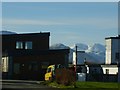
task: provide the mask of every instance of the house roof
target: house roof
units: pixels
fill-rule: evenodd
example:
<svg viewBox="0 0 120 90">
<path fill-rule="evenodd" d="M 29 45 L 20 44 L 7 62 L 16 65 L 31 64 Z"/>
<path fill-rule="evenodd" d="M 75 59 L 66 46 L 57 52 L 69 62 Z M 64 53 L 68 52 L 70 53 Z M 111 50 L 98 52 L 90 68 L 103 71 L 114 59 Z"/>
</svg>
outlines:
<svg viewBox="0 0 120 90">
<path fill-rule="evenodd" d="M 107 37 L 104 39 L 120 39 L 120 35 L 119 35 L 115 37 Z"/>
<path fill-rule="evenodd" d="M 50 36 L 50 32 L 41 32 L 39 33 L 26 33 L 14 34 L 5 34 L 1 36 L 20 36 L 33 35 L 46 35 Z"/>
</svg>

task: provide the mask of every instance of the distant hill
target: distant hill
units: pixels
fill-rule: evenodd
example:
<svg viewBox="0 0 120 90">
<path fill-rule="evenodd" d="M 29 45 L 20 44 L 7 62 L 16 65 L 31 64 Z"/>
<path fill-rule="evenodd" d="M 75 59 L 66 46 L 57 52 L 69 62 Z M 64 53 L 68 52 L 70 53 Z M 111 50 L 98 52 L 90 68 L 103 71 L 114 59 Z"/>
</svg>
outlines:
<svg viewBox="0 0 120 90">
<path fill-rule="evenodd" d="M 4 35 L 13 34 L 18 34 L 16 32 L 6 31 L 0 31 L 0 35 Z"/>
<path fill-rule="evenodd" d="M 58 44 L 51 45 L 50 48 L 51 49 L 69 49 L 70 47 L 60 43 L 56 43 Z"/>
</svg>

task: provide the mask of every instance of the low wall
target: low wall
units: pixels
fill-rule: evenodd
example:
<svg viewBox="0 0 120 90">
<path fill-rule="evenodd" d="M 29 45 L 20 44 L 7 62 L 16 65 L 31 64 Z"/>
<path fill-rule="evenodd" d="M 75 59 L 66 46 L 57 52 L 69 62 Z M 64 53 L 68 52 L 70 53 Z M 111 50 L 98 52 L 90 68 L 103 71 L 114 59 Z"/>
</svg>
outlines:
<svg viewBox="0 0 120 90">
<path fill-rule="evenodd" d="M 86 77 L 86 81 L 91 81 L 104 82 L 117 82 L 118 76 L 119 75 L 107 74 L 87 74 Z"/>
</svg>

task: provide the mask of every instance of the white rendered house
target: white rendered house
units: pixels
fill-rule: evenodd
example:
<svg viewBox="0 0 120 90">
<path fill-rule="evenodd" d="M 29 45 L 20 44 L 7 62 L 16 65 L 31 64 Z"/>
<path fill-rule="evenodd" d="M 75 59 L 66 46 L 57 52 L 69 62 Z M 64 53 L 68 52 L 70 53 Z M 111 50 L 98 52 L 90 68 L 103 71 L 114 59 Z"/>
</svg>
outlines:
<svg viewBox="0 0 120 90">
<path fill-rule="evenodd" d="M 118 82 L 120 82 L 120 35 L 116 36 L 118 37 L 111 37 L 105 38 L 106 44 L 106 60 L 105 64 L 109 64 L 111 66 L 112 64 L 116 64 L 116 67 L 112 68 L 114 67 L 109 67 L 108 69 L 108 67 L 104 67 L 104 69 L 107 68 L 105 69 L 112 72 L 109 72 L 113 74 L 118 73 Z"/>
<path fill-rule="evenodd" d="M 118 62 L 119 56 L 119 52 L 120 54 L 118 47 L 119 49 L 119 45 L 118 41 L 120 40 L 120 36 L 116 37 L 111 37 L 105 38 L 106 48 L 106 57 L 105 64 L 117 64 Z"/>
</svg>

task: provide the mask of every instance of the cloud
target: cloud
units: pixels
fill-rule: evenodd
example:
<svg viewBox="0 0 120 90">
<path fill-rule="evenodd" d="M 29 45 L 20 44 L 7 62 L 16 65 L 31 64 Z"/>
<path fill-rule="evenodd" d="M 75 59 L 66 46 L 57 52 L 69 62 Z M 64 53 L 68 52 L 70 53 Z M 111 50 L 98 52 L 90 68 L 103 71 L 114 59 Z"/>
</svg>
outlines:
<svg viewBox="0 0 120 90">
<path fill-rule="evenodd" d="M 56 22 L 52 21 L 49 21 L 45 20 L 47 21 L 43 20 L 44 21 L 40 20 L 35 20 L 21 19 L 3 19 L 3 24 L 8 24 L 12 25 L 10 24 L 15 25 L 62 25 L 63 23 Z"/>
<path fill-rule="evenodd" d="M 93 17 L 95 18 L 69 18 L 71 19 L 66 18 L 60 19 L 61 18 L 54 20 L 34 20 L 30 19 L 32 20 L 28 19 L 3 19 L 2 21 L 3 25 L 68 25 L 72 26 L 73 24 L 73 26 L 78 25 L 76 26 L 91 27 L 102 29 L 112 29 L 110 28 L 114 29 L 112 28 L 116 29 L 118 26 L 118 22 L 117 18 L 97 18 Z"/>
<path fill-rule="evenodd" d="M 93 18 L 80 18 L 72 19 L 64 21 L 64 23 L 71 25 L 78 25 L 82 26 L 91 27 L 103 29 L 113 28 L 111 29 L 119 27 L 118 26 L 118 20 L 115 16 L 115 18 L 101 18 L 93 17 L 95 18 L 91 17 Z"/>
</svg>

